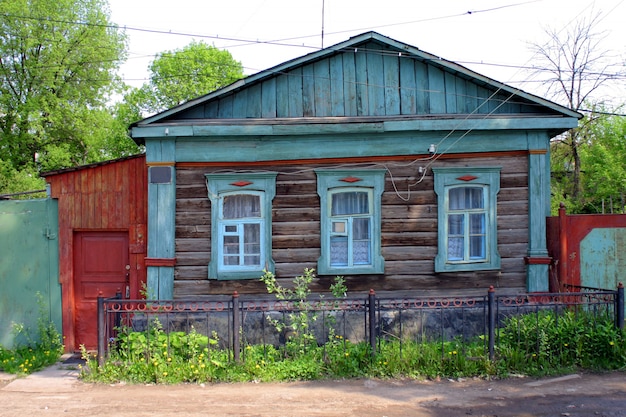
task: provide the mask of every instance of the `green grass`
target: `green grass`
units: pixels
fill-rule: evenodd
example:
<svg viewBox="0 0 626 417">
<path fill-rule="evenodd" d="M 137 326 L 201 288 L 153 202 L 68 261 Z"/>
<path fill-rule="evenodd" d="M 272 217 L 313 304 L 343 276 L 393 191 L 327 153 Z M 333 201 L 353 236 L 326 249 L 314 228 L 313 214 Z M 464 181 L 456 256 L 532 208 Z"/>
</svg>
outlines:
<svg viewBox="0 0 626 417">
<path fill-rule="evenodd" d="M 37 294 L 39 306 L 39 315 L 36 332 L 38 337 L 33 337 L 33 333 L 35 332 L 21 324 L 14 324 L 12 329 L 15 340 L 22 339 L 26 341 L 23 345 L 19 345 L 12 349 L 8 349 L 0 346 L 0 370 L 9 373 L 21 375 L 26 375 L 44 368 L 57 362 L 63 352 L 63 345 L 61 341 L 61 337 L 54 324 L 45 319 L 47 309 L 40 294 Z"/>
<path fill-rule="evenodd" d="M 421 342 L 406 340 L 378 340 L 376 355 L 372 355 L 370 346 L 364 342 L 353 342 L 333 334 L 324 345 L 311 344 L 307 338 L 293 338 L 281 347 L 266 345 L 247 345 L 243 347 L 240 362 L 234 362 L 232 352 L 221 348 L 216 335 L 209 337 L 192 331 L 187 334 L 181 332 L 166 334 L 157 321 L 145 333 L 122 329 L 103 366 L 98 367 L 95 358 L 84 355 L 88 360 L 87 367 L 81 369 L 81 377 L 86 381 L 110 383 L 120 381 L 135 383 L 184 383 L 262 381 L 284 381 L 367 377 L 374 378 L 407 378 L 422 379 L 442 377 L 505 377 L 513 373 L 535 376 L 557 374 L 583 369 L 596 370 L 626 369 L 626 335 L 614 326 L 611 317 L 600 317 L 583 312 L 566 312 L 557 317 L 551 311 L 509 318 L 499 331 L 495 360 L 489 360 L 484 335 L 468 342 L 463 340 Z"/>
</svg>

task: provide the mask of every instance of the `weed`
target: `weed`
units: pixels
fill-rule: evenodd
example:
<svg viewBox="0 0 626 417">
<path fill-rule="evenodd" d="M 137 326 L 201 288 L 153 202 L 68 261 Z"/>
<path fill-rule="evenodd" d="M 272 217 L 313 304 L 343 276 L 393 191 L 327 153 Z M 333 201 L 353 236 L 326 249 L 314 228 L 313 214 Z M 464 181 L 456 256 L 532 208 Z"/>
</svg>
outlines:
<svg viewBox="0 0 626 417">
<path fill-rule="evenodd" d="M 18 336 L 22 336 L 26 343 L 11 349 L 6 349 L 0 346 L 0 370 L 10 373 L 17 374 L 29 374 L 36 371 L 53 364 L 57 362 L 63 352 L 63 345 L 61 341 L 61 336 L 53 323 L 48 320 L 47 305 L 44 300 L 42 295 L 38 292 L 36 295 L 39 308 L 39 314 L 37 324 L 37 336 L 35 337 L 32 331 L 22 324 L 13 324 L 13 332 L 16 340 L 18 340 Z"/>
<path fill-rule="evenodd" d="M 234 362 L 231 350 L 220 348 L 216 334 L 205 336 L 194 331 L 165 333 L 156 319 L 146 331 L 139 332 L 128 329 L 121 329 L 104 365 L 98 368 L 93 357 L 80 375 L 88 381 L 110 382 L 121 381 L 144 383 L 267 381 L 282 381 L 366 377 L 389 378 L 416 378 L 505 377 L 512 374 L 541 375 L 556 374 L 578 369 L 617 369 L 626 367 L 626 340 L 624 332 L 614 327 L 611 317 L 595 315 L 584 311 L 572 311 L 560 312 L 546 311 L 507 318 L 499 330 L 496 359 L 491 362 L 484 341 L 484 335 L 471 340 L 424 340 L 378 339 L 376 355 L 372 355 L 370 345 L 363 341 L 354 342 L 331 332 L 331 336 L 324 344 L 310 343 L 304 349 L 298 337 L 287 340 L 283 351 L 277 346 L 264 344 L 244 346 L 240 362 Z"/>
</svg>

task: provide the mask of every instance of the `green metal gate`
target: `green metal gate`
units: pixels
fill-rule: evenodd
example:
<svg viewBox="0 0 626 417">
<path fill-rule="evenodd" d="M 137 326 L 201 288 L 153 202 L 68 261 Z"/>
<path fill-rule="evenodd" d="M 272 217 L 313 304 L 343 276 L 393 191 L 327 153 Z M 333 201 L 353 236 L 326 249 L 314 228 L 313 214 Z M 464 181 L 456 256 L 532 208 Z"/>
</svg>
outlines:
<svg viewBox="0 0 626 417">
<path fill-rule="evenodd" d="M 581 242 L 580 247 L 581 281 L 581 285 L 596 288 L 615 289 L 619 282 L 626 282 L 626 276 L 623 274 L 626 270 L 626 228 L 595 228 Z"/>
<path fill-rule="evenodd" d="M 14 324 L 24 325 L 34 339 L 38 337 L 37 326 L 43 307 L 43 319 L 53 322 L 61 334 L 62 327 L 61 289 L 59 284 L 58 241 L 58 214 L 57 201 L 49 198 L 36 200 L 0 200 L 0 345 L 8 349 L 28 341 L 22 336 L 15 338 Z"/>
</svg>

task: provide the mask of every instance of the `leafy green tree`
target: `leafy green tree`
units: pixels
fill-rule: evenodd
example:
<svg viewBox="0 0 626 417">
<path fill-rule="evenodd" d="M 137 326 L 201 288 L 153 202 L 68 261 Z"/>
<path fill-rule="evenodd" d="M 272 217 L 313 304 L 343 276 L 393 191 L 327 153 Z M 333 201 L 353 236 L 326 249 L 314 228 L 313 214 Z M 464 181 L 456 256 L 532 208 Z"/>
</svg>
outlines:
<svg viewBox="0 0 626 417">
<path fill-rule="evenodd" d="M 241 63 L 235 60 L 229 52 L 201 42 L 194 41 L 181 49 L 163 52 L 152 62 L 149 68 L 150 74 L 150 81 L 138 89 L 130 91 L 125 97 L 125 101 L 130 108 L 135 108 L 135 114 L 148 115 L 160 112 L 189 100 L 209 93 L 243 78 L 243 67 Z"/>
<path fill-rule="evenodd" d="M 600 118 L 589 128 L 588 141 L 581 148 L 581 161 L 585 168 L 582 175 L 583 193 L 583 204 L 580 211 L 596 213 L 614 211 L 621 212 L 626 198 L 626 118 L 622 116 L 605 116 Z"/>
<path fill-rule="evenodd" d="M 12 0 L 0 2 L 0 162 L 4 175 L 23 173 L 28 177 L 40 169 L 55 169 L 103 160 L 120 153 L 138 151 L 129 138 L 111 148 L 111 130 L 116 127 L 111 111 L 105 105 L 118 81 L 114 76 L 125 54 L 126 44 L 125 35 L 111 24 L 106 0 Z"/>
</svg>

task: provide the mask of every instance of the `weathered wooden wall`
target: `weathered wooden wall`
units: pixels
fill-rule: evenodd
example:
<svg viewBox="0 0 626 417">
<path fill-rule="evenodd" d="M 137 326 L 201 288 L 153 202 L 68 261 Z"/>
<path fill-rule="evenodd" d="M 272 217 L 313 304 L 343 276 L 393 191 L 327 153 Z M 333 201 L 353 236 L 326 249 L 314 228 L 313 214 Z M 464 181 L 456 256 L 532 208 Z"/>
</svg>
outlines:
<svg viewBox="0 0 626 417">
<path fill-rule="evenodd" d="M 468 154 L 452 158 L 442 157 L 433 166 L 501 166 L 501 187 L 498 197 L 498 248 L 502 258 L 502 271 L 492 271 L 446 274 L 434 274 L 434 259 L 437 253 L 437 202 L 431 170 L 422 181 L 407 193 L 408 185 L 416 182 L 418 164 L 406 164 L 411 160 L 420 157 L 381 160 L 371 167 L 387 166 L 392 175 L 387 174 L 385 189 L 382 200 L 382 250 L 385 261 L 385 274 L 380 276 L 347 276 L 349 291 L 365 292 L 372 288 L 379 292 L 390 291 L 446 293 L 456 290 L 483 292 L 491 285 L 513 292 L 525 291 L 525 258 L 528 248 L 528 157 L 526 152 L 504 152 L 488 155 Z M 174 292 L 176 298 L 214 294 L 251 293 L 265 294 L 265 289 L 258 280 L 218 281 L 208 279 L 208 265 L 210 258 L 211 210 L 204 174 L 233 168 L 199 163 L 177 164 L 176 229 L 176 260 Z M 320 255 L 320 213 L 314 168 L 334 168 L 340 161 L 331 164 L 255 165 L 240 165 L 240 169 L 278 171 L 272 218 L 273 235 L 272 256 L 276 263 L 276 274 L 285 286 L 306 267 L 315 268 L 317 259 Z M 326 291 L 332 277 L 323 277 L 316 282 L 314 291 Z"/>
<path fill-rule="evenodd" d="M 49 173 L 43 175 L 50 186 L 52 198 L 58 199 L 59 225 L 59 280 L 62 286 L 63 320 L 63 330 L 66 346 L 74 347 L 74 305 L 73 278 L 74 264 L 73 239 L 74 231 L 92 231 L 101 230 L 128 231 L 129 237 L 131 298 L 139 298 L 140 284 L 146 280 L 144 259 L 146 253 L 147 231 L 147 172 L 145 154 L 120 160 Z"/>
</svg>

